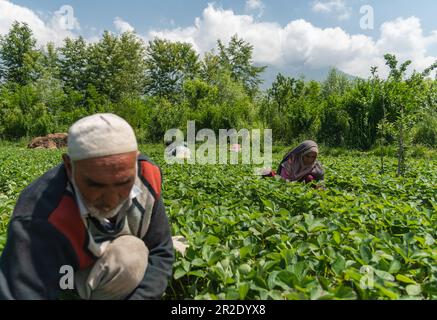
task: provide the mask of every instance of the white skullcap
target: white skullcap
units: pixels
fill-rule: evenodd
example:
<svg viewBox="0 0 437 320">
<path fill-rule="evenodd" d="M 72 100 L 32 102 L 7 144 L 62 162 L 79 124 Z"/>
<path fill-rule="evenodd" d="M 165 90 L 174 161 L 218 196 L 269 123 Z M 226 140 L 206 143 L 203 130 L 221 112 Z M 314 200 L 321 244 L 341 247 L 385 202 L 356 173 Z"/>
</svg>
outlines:
<svg viewBox="0 0 437 320">
<path fill-rule="evenodd" d="M 68 155 L 73 161 L 131 152 L 138 150 L 135 134 L 131 126 L 123 119 L 116 115 L 108 113 L 101 113 L 88 116 L 83 118 L 74 123 L 70 128 L 68 134 Z"/>
</svg>

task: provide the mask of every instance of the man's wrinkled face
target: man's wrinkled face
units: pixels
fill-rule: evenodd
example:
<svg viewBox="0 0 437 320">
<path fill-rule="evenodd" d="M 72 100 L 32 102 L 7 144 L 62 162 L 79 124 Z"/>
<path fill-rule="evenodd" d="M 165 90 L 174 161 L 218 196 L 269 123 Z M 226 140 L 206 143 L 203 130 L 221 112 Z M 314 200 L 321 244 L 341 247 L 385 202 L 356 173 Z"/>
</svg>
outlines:
<svg viewBox="0 0 437 320">
<path fill-rule="evenodd" d="M 134 184 L 136 176 L 136 164 L 138 151 L 127 153 L 90 159 L 79 160 L 74 162 L 74 171 L 71 165 L 71 160 L 64 154 L 64 161 L 70 180 L 74 181 L 87 207 L 98 211 L 100 215 L 104 216 L 116 208 L 121 204 L 128 199 L 129 194 Z"/>
</svg>

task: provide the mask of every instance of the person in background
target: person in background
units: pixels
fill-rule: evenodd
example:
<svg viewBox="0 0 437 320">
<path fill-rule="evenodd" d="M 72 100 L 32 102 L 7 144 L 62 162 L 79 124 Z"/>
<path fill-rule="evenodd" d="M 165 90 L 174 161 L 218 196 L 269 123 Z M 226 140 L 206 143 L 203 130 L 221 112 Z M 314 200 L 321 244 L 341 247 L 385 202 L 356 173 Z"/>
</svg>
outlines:
<svg viewBox="0 0 437 320">
<path fill-rule="evenodd" d="M 319 153 L 318 146 L 313 140 L 306 140 L 286 154 L 282 161 L 280 163 L 276 175 L 287 181 L 303 182 L 308 183 L 314 181 L 320 181 L 324 180 L 324 171 L 321 165 L 317 159 L 318 153 Z"/>
</svg>

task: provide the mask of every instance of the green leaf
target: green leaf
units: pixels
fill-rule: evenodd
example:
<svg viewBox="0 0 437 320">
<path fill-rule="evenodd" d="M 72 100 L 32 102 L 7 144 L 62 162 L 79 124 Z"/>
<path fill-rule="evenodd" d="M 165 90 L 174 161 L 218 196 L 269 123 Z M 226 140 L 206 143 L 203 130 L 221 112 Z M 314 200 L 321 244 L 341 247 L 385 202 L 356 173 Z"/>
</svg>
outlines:
<svg viewBox="0 0 437 320">
<path fill-rule="evenodd" d="M 435 243 L 435 239 L 429 234 L 427 233 L 425 236 L 425 240 L 426 240 L 425 244 L 429 246 L 433 245 Z"/>
<path fill-rule="evenodd" d="M 411 284 L 406 286 L 406 290 L 408 294 L 408 295 L 413 296 L 419 295 L 422 292 L 421 287 L 420 285 L 415 284 Z"/>
<path fill-rule="evenodd" d="M 299 261 L 291 266 L 289 269 L 296 277 L 299 281 L 302 281 L 306 274 L 308 270 L 307 269 L 307 264 L 303 261 Z"/>
<path fill-rule="evenodd" d="M 378 284 L 375 284 L 375 287 L 384 295 L 390 298 L 391 299 L 395 300 L 399 299 L 399 295 L 396 293 L 390 290 L 385 288 L 382 286 Z"/>
<path fill-rule="evenodd" d="M 204 245 L 202 248 L 202 256 L 203 260 L 208 261 L 211 250 L 212 252 L 211 246 L 207 245 Z"/>
<path fill-rule="evenodd" d="M 195 276 L 196 277 L 203 278 L 207 275 L 206 274 L 203 270 L 193 270 L 189 272 L 188 271 L 187 275 Z"/>
<path fill-rule="evenodd" d="M 214 245 L 220 243 L 220 239 L 218 237 L 211 235 L 209 235 L 206 240 L 205 243 L 208 245 Z"/>
<path fill-rule="evenodd" d="M 263 199 L 262 201 L 264 205 L 265 209 L 267 209 L 271 211 L 274 211 L 275 207 L 273 202 L 271 200 L 267 199 Z"/>
<path fill-rule="evenodd" d="M 226 293 L 226 300 L 235 300 L 239 299 L 240 295 L 239 291 L 237 291 L 234 289 L 228 289 Z"/>
<path fill-rule="evenodd" d="M 345 269 L 346 263 L 345 259 L 340 255 L 338 255 L 332 266 L 333 271 L 334 271 L 337 276 L 341 274 L 344 269 Z"/>
<path fill-rule="evenodd" d="M 253 235 L 257 236 L 261 235 L 261 232 L 260 232 L 256 229 L 253 227 L 251 227 L 250 226 L 249 231 L 251 231 Z"/>
<path fill-rule="evenodd" d="M 392 274 L 397 273 L 401 268 L 401 263 L 397 260 L 393 260 L 390 265 L 388 272 Z"/>
<path fill-rule="evenodd" d="M 250 288 L 249 284 L 245 282 L 245 283 L 240 284 L 239 289 L 238 287 L 239 297 L 242 301 L 243 300 L 246 298 L 248 291 L 249 293 L 249 288 Z"/>
<path fill-rule="evenodd" d="M 380 278 L 387 281 L 393 281 L 396 279 L 391 274 L 387 272 L 382 270 L 374 269 L 375 274 Z"/>
<path fill-rule="evenodd" d="M 214 264 L 218 261 L 219 261 L 222 255 L 220 251 L 215 251 L 209 258 L 207 263 L 208 263 L 209 267 L 210 266 Z"/>
<path fill-rule="evenodd" d="M 399 275 L 396 275 L 396 280 L 397 280 L 404 283 L 411 284 L 415 284 L 417 283 L 413 280 L 409 278 L 408 277 L 401 274 L 397 274 Z"/>
<path fill-rule="evenodd" d="M 198 267 L 206 265 L 206 262 L 203 260 L 199 258 L 195 258 L 195 259 L 191 261 L 191 265 L 194 266 L 200 266 Z"/>
<path fill-rule="evenodd" d="M 260 288 L 264 289 L 268 289 L 268 286 L 266 282 L 262 277 L 258 276 L 254 279 L 256 286 L 258 286 Z"/>
<path fill-rule="evenodd" d="M 326 229 L 327 228 L 325 224 L 321 221 L 319 220 L 317 220 L 315 221 L 309 225 L 308 230 L 310 232 L 315 232 Z"/>
<path fill-rule="evenodd" d="M 239 266 L 239 270 L 243 275 L 247 275 L 252 269 L 249 264 L 243 264 Z"/>
<path fill-rule="evenodd" d="M 352 279 L 357 280 L 355 281 L 360 281 L 363 275 L 363 274 L 358 272 L 357 270 L 353 268 L 348 268 L 350 269 L 346 269 L 345 273 L 346 275 L 345 279 L 347 280 Z"/>
<path fill-rule="evenodd" d="M 275 300 L 279 300 L 283 299 L 282 292 L 283 291 L 277 290 L 272 290 L 268 292 L 268 296 L 272 299 Z"/>
<path fill-rule="evenodd" d="M 360 251 L 361 257 L 365 262 L 367 265 L 370 262 L 372 255 L 369 247 L 364 243 L 363 242 L 360 246 Z"/>
<path fill-rule="evenodd" d="M 280 208 L 277 212 L 277 214 L 284 217 L 288 217 L 290 214 L 291 213 L 287 210 L 283 208 Z"/>
<path fill-rule="evenodd" d="M 336 298 L 344 300 L 352 300 L 357 298 L 357 296 L 355 292 L 352 288 L 344 286 L 340 286 L 335 292 L 334 295 Z"/>
<path fill-rule="evenodd" d="M 190 269 L 190 262 L 185 260 L 182 261 L 182 266 L 185 271 L 188 272 Z"/>
<path fill-rule="evenodd" d="M 176 269 L 173 276 L 175 280 L 176 280 L 184 276 L 185 274 L 186 276 L 186 271 L 184 269 L 180 268 L 179 268 L 177 269 Z"/>
<path fill-rule="evenodd" d="M 268 286 L 269 289 L 271 290 L 275 288 L 276 284 L 276 280 L 277 274 L 281 271 L 274 271 L 269 274 L 267 282 Z"/>
<path fill-rule="evenodd" d="M 336 244 L 340 244 L 341 240 L 340 233 L 338 231 L 334 231 L 333 234 L 333 238 L 336 243 Z"/>
<path fill-rule="evenodd" d="M 250 245 L 248 246 L 247 246 L 240 248 L 240 255 L 241 259 L 244 259 L 246 256 L 251 254 L 252 250 L 253 247 Z"/>
</svg>

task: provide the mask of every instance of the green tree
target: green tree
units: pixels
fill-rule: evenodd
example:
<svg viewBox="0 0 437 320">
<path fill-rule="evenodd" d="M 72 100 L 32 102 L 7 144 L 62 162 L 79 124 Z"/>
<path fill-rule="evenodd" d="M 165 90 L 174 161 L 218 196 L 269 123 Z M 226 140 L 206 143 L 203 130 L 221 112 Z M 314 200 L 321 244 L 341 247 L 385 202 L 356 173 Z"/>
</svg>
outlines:
<svg viewBox="0 0 437 320">
<path fill-rule="evenodd" d="M 320 101 L 320 85 L 313 81 L 307 83 L 302 79 L 297 79 L 290 77 L 286 77 L 281 74 L 278 74 L 270 89 L 268 89 L 265 98 L 261 104 L 260 115 L 266 125 L 272 129 L 274 134 L 275 139 L 279 139 L 290 144 L 301 138 L 305 139 L 314 137 L 316 132 L 315 127 Z"/>
<path fill-rule="evenodd" d="M 326 79 L 325 80 L 322 85 L 322 95 L 326 98 L 333 94 L 342 95 L 351 87 L 351 82 L 346 75 L 340 72 L 335 68 L 331 68 Z"/>
<path fill-rule="evenodd" d="M 434 80 L 427 78 L 423 81 L 423 86 L 421 89 L 423 96 L 421 107 L 418 113 L 418 121 L 413 132 L 414 133 L 413 142 L 417 144 L 425 145 L 431 147 L 437 147 L 437 78 Z M 421 76 L 427 77 L 430 75 L 431 71 L 437 68 L 437 62 L 426 69 Z"/>
<path fill-rule="evenodd" d="M 190 44 L 186 43 L 176 42 L 156 38 L 149 42 L 146 51 L 146 93 L 151 96 L 163 97 L 174 102 L 180 99 L 184 81 L 189 79 L 193 79 L 199 74 L 200 66 L 199 57 Z"/>
<path fill-rule="evenodd" d="M 145 76 L 144 43 L 135 34 L 128 32 L 124 33 L 120 36 L 114 35 L 106 31 L 99 42 L 90 45 L 88 52 L 88 80 L 96 89 L 98 93 L 108 96 L 111 101 L 116 102 L 120 100 L 125 95 L 139 95 L 144 92 Z"/>
<path fill-rule="evenodd" d="M 350 124 L 350 120 L 349 115 L 344 108 L 342 97 L 336 94 L 331 94 L 328 98 L 323 100 L 320 119 L 320 128 L 317 135 L 319 140 L 329 146 L 336 147 L 345 146 L 349 136 Z"/>
<path fill-rule="evenodd" d="M 114 82 L 114 77 L 121 62 L 117 60 L 117 45 L 118 41 L 117 36 L 105 31 L 100 41 L 89 46 L 88 71 L 88 82 L 98 91 L 96 92 L 114 99 L 117 94 Z"/>
<path fill-rule="evenodd" d="M 146 77 L 145 45 L 143 41 L 132 32 L 125 32 L 119 36 L 117 49 L 116 53 L 117 61 L 120 61 L 117 71 L 114 76 L 114 81 L 116 89 L 119 93 L 119 97 L 122 98 L 126 96 L 133 97 L 137 97 L 143 95 L 145 91 Z"/>
<path fill-rule="evenodd" d="M 60 77 L 66 91 L 74 90 L 84 92 L 86 89 L 89 82 L 88 77 L 88 65 L 89 61 L 88 52 L 88 47 L 85 41 L 81 36 L 77 39 L 72 39 L 68 38 L 64 40 L 64 45 L 59 50 L 60 55 L 58 59 L 59 61 Z"/>
<path fill-rule="evenodd" d="M 23 137 L 30 137 L 38 135 L 44 135 L 54 130 L 54 119 L 46 106 L 40 100 L 36 87 L 32 85 L 16 85 L 9 88 L 3 88 L 0 97 L 0 122 L 1 126 L 0 131 L 3 138 L 12 139 Z"/>
<path fill-rule="evenodd" d="M 386 65 L 390 68 L 389 76 L 385 84 L 385 90 L 388 104 L 387 113 L 388 118 L 393 124 L 395 128 L 395 133 L 398 146 L 398 163 L 397 174 L 402 176 L 405 172 L 406 166 L 406 149 L 408 142 L 411 137 L 410 132 L 416 120 L 423 102 L 425 100 L 423 74 L 415 72 L 408 78 L 404 80 L 408 66 L 412 63 L 409 59 L 398 66 L 398 60 L 393 54 L 386 54 L 384 57 L 386 61 Z"/>
<path fill-rule="evenodd" d="M 39 59 L 38 67 L 40 75 L 38 79 L 32 84 L 38 93 L 39 99 L 40 102 L 47 107 L 48 111 L 54 115 L 59 113 L 62 109 L 65 96 L 63 88 L 63 84 L 60 78 L 60 72 L 58 52 L 53 43 L 48 43 L 45 48 L 41 50 L 41 59 Z"/>
<path fill-rule="evenodd" d="M 255 66 L 253 62 L 253 46 L 241 39 L 236 35 L 234 35 L 226 47 L 219 39 L 218 42 L 218 58 L 219 56 L 221 66 L 229 70 L 234 81 L 241 82 L 250 97 L 254 97 L 259 90 L 259 86 L 262 82 L 260 75 L 266 68 L 266 66 Z"/>
<path fill-rule="evenodd" d="M 343 94 L 343 104 L 344 110 L 349 114 L 349 134 L 347 144 L 351 147 L 363 150 L 368 150 L 375 145 L 378 133 L 378 124 L 384 118 L 383 104 L 384 106 L 382 88 L 380 82 L 377 78 L 374 78 L 366 80 L 358 79 L 354 87 L 353 87 Z"/>
<path fill-rule="evenodd" d="M 2 70 L 2 81 L 10 82 L 20 85 L 25 85 L 35 80 L 38 76 L 36 68 L 38 60 L 40 57 L 40 52 L 35 49 L 36 41 L 29 26 L 25 23 L 14 22 L 8 33 L 0 39 L 0 59 L 3 65 Z"/>
<path fill-rule="evenodd" d="M 167 130 L 174 128 L 183 128 L 186 111 L 181 104 L 172 104 L 170 101 L 163 97 L 156 96 L 154 97 L 147 97 L 145 102 L 148 114 L 147 123 L 147 136 L 149 141 L 162 141 Z"/>
</svg>

